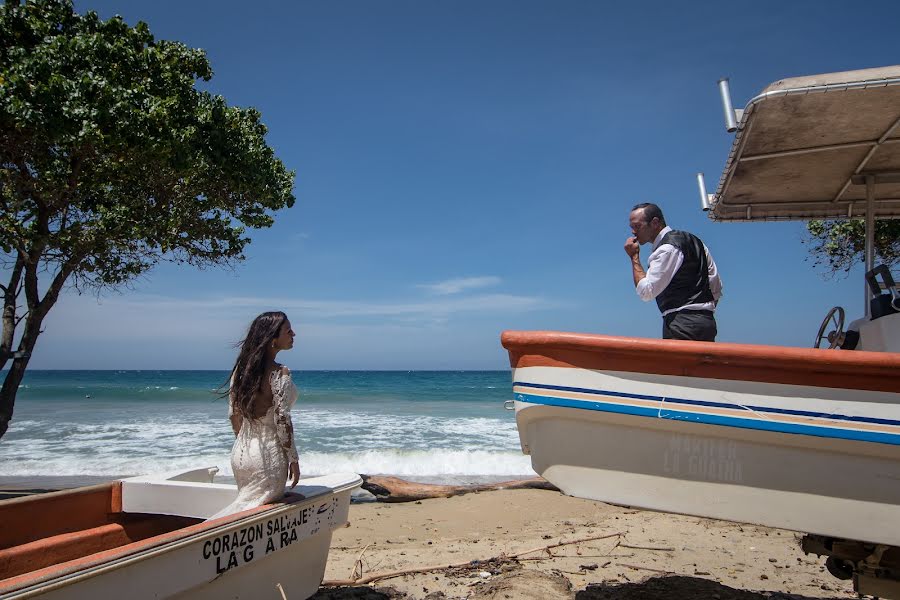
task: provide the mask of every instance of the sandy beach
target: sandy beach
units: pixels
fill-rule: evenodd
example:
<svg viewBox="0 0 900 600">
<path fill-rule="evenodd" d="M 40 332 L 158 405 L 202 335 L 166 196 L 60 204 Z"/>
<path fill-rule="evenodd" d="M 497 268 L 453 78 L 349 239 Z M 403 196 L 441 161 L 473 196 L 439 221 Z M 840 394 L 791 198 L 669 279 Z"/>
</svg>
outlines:
<svg viewBox="0 0 900 600">
<path fill-rule="evenodd" d="M 660 600 L 683 599 L 738 600 L 785 599 L 800 600 L 857 598 L 850 582 L 837 580 L 825 570 L 824 559 L 801 552 L 800 533 L 773 528 L 640 510 L 570 497 L 551 490 L 525 489 L 492 491 L 402 503 L 364 502 L 350 505 L 349 525 L 334 532 L 323 585 L 314 600 L 566 599 L 585 600 Z M 8 486 L 2 491 L 10 497 L 39 491 L 42 481 L 30 481 L 28 486 Z M 427 571 L 382 578 L 378 575 L 419 569 Z"/>
<path fill-rule="evenodd" d="M 751 600 L 759 598 L 856 598 L 850 583 L 833 578 L 824 568 L 824 559 L 801 552 L 799 534 L 777 529 L 637 510 L 564 496 L 559 492 L 540 490 L 504 490 L 402 504 L 369 503 L 352 505 L 349 526 L 334 533 L 325 580 L 350 580 L 356 565 L 356 579 L 392 571 L 462 563 L 518 553 L 576 539 L 608 537 L 526 554 L 520 558 L 389 578 L 366 585 L 323 587 L 314 598 L 318 600 L 348 598 L 402 598 L 435 600 L 439 598 L 558 598 L 634 600 L 638 599 L 707 598 L 722 600 Z"/>
</svg>

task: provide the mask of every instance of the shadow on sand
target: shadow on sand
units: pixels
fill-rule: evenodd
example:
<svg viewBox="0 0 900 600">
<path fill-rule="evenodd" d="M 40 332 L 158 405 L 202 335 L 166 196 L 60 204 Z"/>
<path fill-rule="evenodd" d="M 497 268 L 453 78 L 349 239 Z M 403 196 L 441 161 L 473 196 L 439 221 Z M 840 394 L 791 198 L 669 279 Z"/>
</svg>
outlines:
<svg viewBox="0 0 900 600">
<path fill-rule="evenodd" d="M 463 592 L 464 596 L 447 596 L 440 592 L 414 596 L 403 593 L 390 586 L 375 588 L 364 586 L 352 586 L 337 588 L 322 588 L 309 600 L 436 600 L 465 597 L 474 600 L 490 600 L 500 598 L 523 600 L 651 600 L 842 600 L 833 596 L 809 596 L 779 592 L 759 592 L 736 589 L 708 579 L 685 576 L 662 576 L 635 583 L 591 583 L 585 589 L 573 591 L 567 579 L 559 574 L 542 573 L 529 570 L 521 570 L 496 577 L 491 581 L 476 585 Z"/>
<path fill-rule="evenodd" d="M 575 592 L 575 600 L 669 600 L 673 599 L 692 600 L 825 600 L 825 597 L 814 597 L 778 592 L 758 592 L 735 589 L 711 580 L 686 576 L 655 577 L 639 583 L 607 584 L 591 584 L 586 589 Z"/>
<path fill-rule="evenodd" d="M 320 588 L 318 592 L 308 600 L 409 600 L 409 596 L 399 592 L 395 589 L 391 587 L 382 587 L 374 588 L 363 585 L 358 586 L 347 586 L 332 588 Z"/>
</svg>

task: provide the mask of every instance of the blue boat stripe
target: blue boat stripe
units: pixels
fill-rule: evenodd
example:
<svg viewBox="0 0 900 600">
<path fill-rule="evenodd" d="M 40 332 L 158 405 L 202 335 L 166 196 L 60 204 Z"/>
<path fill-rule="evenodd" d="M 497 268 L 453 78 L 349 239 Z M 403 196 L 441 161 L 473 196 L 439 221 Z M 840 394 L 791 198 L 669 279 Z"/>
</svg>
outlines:
<svg viewBox="0 0 900 600">
<path fill-rule="evenodd" d="M 794 424 L 771 421 L 679 411 L 591 401 L 573 400 L 528 394 L 516 393 L 517 400 L 534 404 L 590 410 L 664 419 L 690 421 L 698 423 L 814 436 L 900 445 L 900 435 L 890 433 L 872 432 L 803 424 Z"/>
<path fill-rule="evenodd" d="M 839 415 L 841 414 L 815 412 L 809 411 L 761 406 L 732 404 L 719 402 L 695 400 L 602 390 L 521 382 L 513 382 L 513 386 L 519 386 L 531 388 L 582 393 L 662 402 L 738 410 L 750 410 L 756 412 L 829 419 L 841 421 L 868 423 L 896 426 L 900 426 L 900 420 L 872 417 Z"/>
<path fill-rule="evenodd" d="M 619 397 L 631 398 L 649 400 L 659 400 L 662 398 L 657 396 L 636 394 L 631 393 L 619 392 L 572 387 L 518 382 L 514 381 L 512 386 L 521 386 L 533 388 L 544 389 L 559 391 L 567 391 L 594 394 L 600 394 Z"/>
</svg>

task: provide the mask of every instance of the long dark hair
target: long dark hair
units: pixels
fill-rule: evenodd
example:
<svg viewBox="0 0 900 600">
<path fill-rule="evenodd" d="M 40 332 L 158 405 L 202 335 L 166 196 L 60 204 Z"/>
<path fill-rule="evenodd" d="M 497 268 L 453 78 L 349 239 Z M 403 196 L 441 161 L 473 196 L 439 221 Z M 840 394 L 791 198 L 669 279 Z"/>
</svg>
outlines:
<svg viewBox="0 0 900 600">
<path fill-rule="evenodd" d="M 279 336 L 281 329 L 287 318 L 285 313 L 278 311 L 262 313 L 253 320 L 244 339 L 236 345 L 241 348 L 231 374 L 229 394 L 233 396 L 235 408 L 246 418 L 254 418 L 254 398 L 262 386 L 266 365 L 267 354 L 274 340 Z"/>
</svg>

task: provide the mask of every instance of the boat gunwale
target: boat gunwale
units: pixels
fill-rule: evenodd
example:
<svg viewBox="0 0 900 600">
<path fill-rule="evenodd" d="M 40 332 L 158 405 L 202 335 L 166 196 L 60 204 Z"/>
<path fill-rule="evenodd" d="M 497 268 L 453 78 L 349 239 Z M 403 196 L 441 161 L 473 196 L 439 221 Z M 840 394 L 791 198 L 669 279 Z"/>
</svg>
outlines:
<svg viewBox="0 0 900 600">
<path fill-rule="evenodd" d="M 515 368 L 543 366 L 577 368 L 718 379 L 900 393 L 900 353 L 832 350 L 715 342 L 658 339 L 550 331 L 508 331 L 501 333 L 501 344 L 509 351 L 510 367 Z"/>
<path fill-rule="evenodd" d="M 95 492 L 110 489 L 115 493 L 116 484 L 120 484 L 119 480 L 74 488 L 43 492 L 39 494 L 30 495 L 26 495 L 0 500 L 0 507 L 6 507 L 18 504 L 28 504 L 37 501 L 51 501 L 56 498 L 68 496 L 89 494 Z"/>
</svg>

